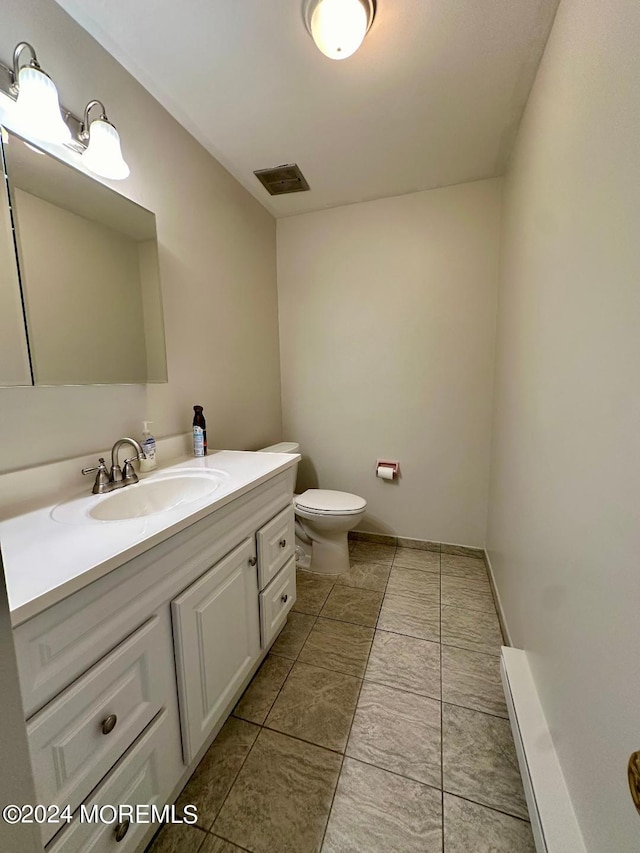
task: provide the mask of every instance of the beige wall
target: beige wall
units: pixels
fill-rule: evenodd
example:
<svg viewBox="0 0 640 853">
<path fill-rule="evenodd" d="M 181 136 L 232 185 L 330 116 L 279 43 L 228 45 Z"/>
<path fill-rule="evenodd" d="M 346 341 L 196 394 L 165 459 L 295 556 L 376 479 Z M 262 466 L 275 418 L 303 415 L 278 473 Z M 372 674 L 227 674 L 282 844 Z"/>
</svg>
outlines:
<svg viewBox="0 0 640 853">
<path fill-rule="evenodd" d="M 640 579 L 640 392 L 640 116 L 638 90 L 640 75 L 640 4 L 635 0 L 613 0 L 604 7 L 598 0 L 563 0 L 525 115 L 506 186 L 504 250 L 499 305 L 496 407 L 488 537 L 489 549 L 512 640 L 530 653 L 536 683 L 589 852 L 631 853 L 639 849 L 640 823 L 627 788 L 626 765 L 630 752 L 640 747 L 640 681 L 638 674 Z"/>
<path fill-rule="evenodd" d="M 319 485 L 354 492 L 368 499 L 368 513 L 360 528 L 460 544 L 483 545 L 485 535 L 501 185 L 497 179 L 397 197 L 278 220 L 278 270 L 284 437 L 300 441 L 304 457 L 299 486 Z M 375 464 L 378 457 L 400 460 L 403 478 L 396 484 L 375 479 Z"/>
<path fill-rule="evenodd" d="M 131 168 L 131 177 L 115 186 L 126 195 L 156 213 L 167 344 L 169 384 L 144 387 L 134 386 L 0 389 L 0 471 L 80 454 L 109 445 L 122 434 L 140 434 L 143 419 L 152 419 L 158 437 L 190 429 L 193 403 L 204 405 L 211 446 L 256 448 L 279 438 L 281 430 L 274 219 L 89 36 L 52 0 L 8 0 L 3 4 L 0 58 L 8 62 L 17 41 L 32 41 L 44 68 L 54 77 L 63 103 L 79 115 L 89 99 L 100 97 L 121 134 L 125 156 Z"/>
</svg>

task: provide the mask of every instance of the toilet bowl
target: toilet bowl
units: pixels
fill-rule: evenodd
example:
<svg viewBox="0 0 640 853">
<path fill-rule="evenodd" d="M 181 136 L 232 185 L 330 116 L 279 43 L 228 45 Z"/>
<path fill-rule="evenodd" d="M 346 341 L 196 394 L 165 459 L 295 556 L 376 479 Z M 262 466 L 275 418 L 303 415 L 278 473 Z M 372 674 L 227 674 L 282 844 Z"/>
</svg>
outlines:
<svg viewBox="0 0 640 853">
<path fill-rule="evenodd" d="M 348 539 L 348 532 L 356 527 L 366 510 L 367 505 L 366 500 L 356 495 L 334 490 L 310 489 L 302 494 L 294 496 L 294 508 L 296 516 L 296 543 L 307 556 L 311 545 L 310 564 L 306 558 L 301 564 L 313 572 L 328 574 L 342 574 L 350 569 Z M 263 449 L 262 452 L 299 453 L 299 444 L 294 442 L 283 442 Z"/>
<path fill-rule="evenodd" d="M 356 527 L 366 510 L 366 501 L 359 496 L 340 491 L 316 489 L 310 489 L 300 495 L 294 496 L 294 509 L 298 523 L 312 543 L 310 571 L 326 574 L 342 574 L 350 569 L 348 539 L 348 532 Z"/>
</svg>

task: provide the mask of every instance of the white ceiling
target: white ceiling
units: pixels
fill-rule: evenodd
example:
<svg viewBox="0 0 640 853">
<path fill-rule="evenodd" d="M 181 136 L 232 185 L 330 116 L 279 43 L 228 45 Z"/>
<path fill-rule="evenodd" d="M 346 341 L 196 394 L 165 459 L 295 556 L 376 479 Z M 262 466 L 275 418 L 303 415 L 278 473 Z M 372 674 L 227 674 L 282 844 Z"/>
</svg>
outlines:
<svg viewBox="0 0 640 853">
<path fill-rule="evenodd" d="M 304 26 L 300 0 L 57 0 L 89 32 L 274 215 L 282 216 L 494 176 L 503 174 L 519 122 L 553 19 L 558 0 L 377 0 L 377 15 L 361 49 L 353 57 L 336 63 L 319 53 Z M 271 198 L 253 175 L 254 170 L 297 161 L 312 191 Z"/>
</svg>

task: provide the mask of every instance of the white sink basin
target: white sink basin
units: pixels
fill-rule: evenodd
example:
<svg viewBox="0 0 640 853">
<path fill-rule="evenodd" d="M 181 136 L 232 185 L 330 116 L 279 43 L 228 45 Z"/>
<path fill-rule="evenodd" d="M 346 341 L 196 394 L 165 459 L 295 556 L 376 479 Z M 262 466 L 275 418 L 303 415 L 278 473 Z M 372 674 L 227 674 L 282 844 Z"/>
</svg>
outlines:
<svg viewBox="0 0 640 853">
<path fill-rule="evenodd" d="M 110 493 L 91 509 L 89 514 L 92 518 L 103 521 L 115 521 L 142 517 L 174 509 L 183 504 L 195 502 L 208 497 L 220 486 L 221 478 L 212 474 L 199 472 L 183 473 L 167 476 L 159 476 Z"/>
<path fill-rule="evenodd" d="M 86 498 L 57 505 L 52 514 L 54 520 L 66 523 L 86 523 L 92 520 L 105 522 L 123 521 L 151 516 L 161 513 L 184 508 L 188 505 L 206 501 L 230 476 L 223 471 L 209 470 L 183 470 L 172 473 L 153 475 L 149 478 L 101 496 L 88 497 L 88 507 Z"/>
</svg>

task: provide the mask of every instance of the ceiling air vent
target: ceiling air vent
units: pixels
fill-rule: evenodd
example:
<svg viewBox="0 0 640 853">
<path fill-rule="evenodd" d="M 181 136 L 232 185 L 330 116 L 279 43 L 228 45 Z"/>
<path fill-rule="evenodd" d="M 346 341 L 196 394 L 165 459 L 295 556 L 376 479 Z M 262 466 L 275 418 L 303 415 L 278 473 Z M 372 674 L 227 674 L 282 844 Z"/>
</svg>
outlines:
<svg viewBox="0 0 640 853">
<path fill-rule="evenodd" d="M 309 191 L 310 187 L 299 168 L 296 164 L 289 164 L 267 169 L 258 170 L 253 172 L 271 195 L 279 195 L 305 191 Z"/>
</svg>

